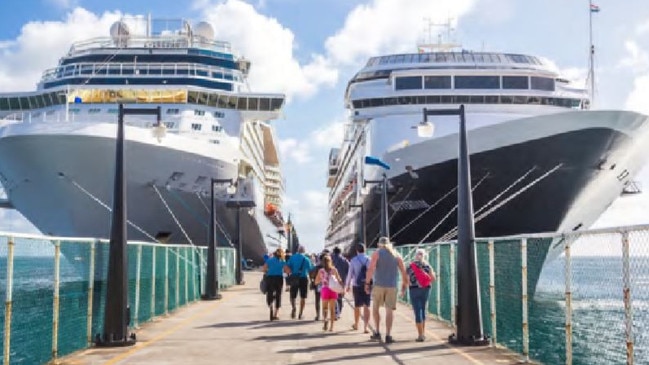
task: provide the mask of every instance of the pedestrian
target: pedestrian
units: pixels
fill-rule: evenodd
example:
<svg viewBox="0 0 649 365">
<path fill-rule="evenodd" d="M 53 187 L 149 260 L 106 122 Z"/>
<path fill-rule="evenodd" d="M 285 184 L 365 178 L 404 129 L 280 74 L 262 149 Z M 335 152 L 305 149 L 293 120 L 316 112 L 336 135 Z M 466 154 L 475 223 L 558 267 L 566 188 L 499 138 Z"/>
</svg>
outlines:
<svg viewBox="0 0 649 365">
<path fill-rule="evenodd" d="M 333 264 L 331 256 L 327 254 L 323 258 L 322 263 L 322 267 L 319 271 L 316 277 L 316 285 L 322 284 L 321 295 L 323 310 L 323 330 L 333 332 L 333 328 L 335 317 L 335 307 L 338 294 L 337 292 L 331 289 L 334 280 L 338 280 L 342 289 L 342 279 Z"/>
<path fill-rule="evenodd" d="M 342 283 L 346 283 L 346 281 L 349 269 L 349 264 L 348 260 L 341 255 L 342 251 L 337 245 L 333 250 L 332 262 L 334 266 L 337 270 L 339 274 L 342 279 Z M 335 319 L 338 320 L 340 318 L 343 306 L 344 294 L 340 294 L 337 299 L 335 311 L 336 315 Z"/>
<path fill-rule="evenodd" d="M 290 274 L 289 278 L 293 277 L 297 277 L 297 279 L 293 279 L 294 283 L 290 287 L 290 300 L 292 308 L 291 315 L 292 320 L 296 317 L 296 300 L 299 290 L 300 298 L 300 303 L 298 319 L 302 319 L 309 285 L 308 275 L 313 266 L 309 258 L 305 254 L 305 250 L 304 246 L 298 246 L 298 252 L 292 255 L 287 264 Z"/>
<path fill-rule="evenodd" d="M 427 310 L 427 305 L 432 283 L 435 279 L 435 273 L 427 261 L 427 259 L 424 249 L 417 249 L 415 252 L 415 259 L 408 265 L 407 270 L 409 281 L 409 292 L 411 304 L 414 311 L 416 328 L 418 333 L 417 342 L 421 342 L 425 341 L 425 322 Z"/>
<path fill-rule="evenodd" d="M 369 333 L 368 329 L 370 312 L 369 310 L 370 300 L 370 294 L 365 291 L 365 285 L 367 273 L 367 269 L 370 263 L 370 259 L 365 253 L 365 245 L 359 242 L 356 246 L 356 255 L 350 262 L 349 267 L 349 271 L 346 282 L 346 292 L 352 291 L 354 302 L 354 323 L 352 326 L 353 331 L 358 329 L 361 307 L 363 310 L 363 315 L 364 333 Z"/>
<path fill-rule="evenodd" d="M 284 251 L 282 248 L 278 248 L 272 257 L 267 260 L 262 269 L 266 275 L 267 285 L 266 301 L 270 311 L 270 321 L 279 319 L 278 311 L 281 306 L 281 298 L 284 279 L 283 281 L 284 273 L 287 271 L 286 266 L 286 262 L 284 256 Z M 273 306 L 273 301 L 274 303 L 274 309 Z"/>
<path fill-rule="evenodd" d="M 386 331 L 385 342 L 390 343 L 394 342 L 391 332 L 393 321 L 393 311 L 396 310 L 397 298 L 397 286 L 398 272 L 401 272 L 402 284 L 402 292 L 405 292 L 408 286 L 408 279 L 403 260 L 399 254 L 394 249 L 388 237 L 380 237 L 378 241 L 378 248 L 372 255 L 366 278 L 365 286 L 366 294 L 371 292 L 372 308 L 372 312 L 375 325 L 375 329 L 370 339 L 374 341 L 381 341 L 380 326 L 380 316 L 379 307 L 385 306 L 385 327 Z M 370 282 L 374 284 L 370 287 Z"/>
<path fill-rule="evenodd" d="M 314 290 L 314 301 L 316 314 L 315 321 L 319 321 L 321 317 L 320 315 L 321 311 L 321 285 L 316 285 L 315 281 L 320 269 L 322 268 L 322 263 L 325 253 L 321 253 L 317 258 L 315 267 L 311 269 L 309 273 L 310 283 L 310 289 Z"/>
</svg>

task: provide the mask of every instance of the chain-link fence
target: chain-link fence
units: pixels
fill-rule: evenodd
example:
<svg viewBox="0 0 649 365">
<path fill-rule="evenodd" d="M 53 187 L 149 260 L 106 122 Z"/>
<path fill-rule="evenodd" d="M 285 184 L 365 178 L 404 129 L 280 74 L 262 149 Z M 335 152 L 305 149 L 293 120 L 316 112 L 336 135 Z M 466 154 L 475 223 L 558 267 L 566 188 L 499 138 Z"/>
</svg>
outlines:
<svg viewBox="0 0 649 365">
<path fill-rule="evenodd" d="M 524 359 L 531 359 L 546 364 L 578 364 L 582 365 L 615 364 L 649 364 L 649 336 L 644 329 L 649 323 L 649 225 L 558 234 L 535 235 L 476 240 L 476 253 L 483 328 L 484 333 L 490 336 L 494 345 L 506 347 L 521 354 Z M 456 242 L 402 246 L 396 247 L 406 264 L 413 260 L 415 249 L 422 248 L 428 253 L 428 262 L 437 274 L 437 279 L 432 285 L 428 306 L 431 316 L 454 326 L 457 301 L 455 276 Z M 407 302 L 407 295 L 399 297 Z"/>
<path fill-rule="evenodd" d="M 0 315 L 0 325 L 3 329 L 0 339 L 3 345 L 3 351 L 0 355 L 3 364 L 44 364 L 59 357 L 90 346 L 96 334 L 102 333 L 109 246 L 108 241 L 98 240 L 57 239 L 24 235 L 0 235 L 0 297 L 4 299 L 4 307 Z M 168 245 L 128 242 L 128 300 L 130 311 L 130 326 L 135 327 L 157 316 L 165 314 L 200 298 L 204 288 L 207 252 L 206 248 L 181 245 Z M 217 273 L 221 289 L 235 284 L 235 272 L 236 252 L 231 248 L 217 248 L 216 255 Z"/>
</svg>

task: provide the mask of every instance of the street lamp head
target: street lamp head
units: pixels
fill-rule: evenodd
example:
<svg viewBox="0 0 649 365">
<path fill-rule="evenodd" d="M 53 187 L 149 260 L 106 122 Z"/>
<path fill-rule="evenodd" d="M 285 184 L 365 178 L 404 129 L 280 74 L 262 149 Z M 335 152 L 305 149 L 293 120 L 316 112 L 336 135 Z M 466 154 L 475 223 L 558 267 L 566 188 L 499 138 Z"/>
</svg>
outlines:
<svg viewBox="0 0 649 365">
<path fill-rule="evenodd" d="M 434 126 L 431 122 L 425 121 L 421 121 L 416 127 L 418 136 L 422 138 L 431 138 L 434 134 Z"/>
<path fill-rule="evenodd" d="M 226 191 L 227 194 L 231 195 L 236 193 L 236 186 L 233 184 L 227 186 Z"/>
</svg>

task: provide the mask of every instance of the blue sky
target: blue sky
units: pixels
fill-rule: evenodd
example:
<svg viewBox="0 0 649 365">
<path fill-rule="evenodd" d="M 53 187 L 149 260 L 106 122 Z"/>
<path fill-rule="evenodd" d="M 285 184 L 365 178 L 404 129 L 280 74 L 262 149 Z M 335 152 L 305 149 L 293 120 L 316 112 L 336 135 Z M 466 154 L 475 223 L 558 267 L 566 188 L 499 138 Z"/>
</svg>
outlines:
<svg viewBox="0 0 649 365">
<path fill-rule="evenodd" d="M 569 78 L 583 81 L 586 74 L 588 50 L 588 0 L 452 0 L 250 0 L 141 1 L 57 0 L 4 0 L 0 6 L 0 92 L 32 90 L 44 69 L 54 67 L 73 41 L 108 34 L 109 25 L 122 14 L 138 15 L 151 13 L 153 17 L 185 18 L 195 21 L 206 20 L 212 23 L 219 39 L 230 41 L 235 49 L 252 61 L 250 85 L 254 91 L 283 92 L 289 99 L 283 118 L 274 122 L 279 140 L 287 191 L 285 213 L 291 213 L 302 242 L 314 250 L 322 248 L 327 219 L 327 191 L 325 187 L 328 151 L 340 143 L 346 115 L 343 105 L 343 93 L 347 82 L 371 56 L 393 52 L 416 51 L 416 46 L 426 35 L 426 17 L 440 23 L 450 17 L 455 18 L 456 38 L 466 49 L 522 53 L 544 57 Z M 644 0 L 601 0 L 596 2 L 602 10 L 594 17 L 594 33 L 597 52 L 597 79 L 596 108 L 627 109 L 649 113 L 649 7 Z M 649 198 L 644 195 L 619 199 L 596 225 L 601 226 L 649 222 Z M 2 211 L 0 229 L 24 231 L 34 229 L 14 212 Z M 638 178 L 649 188 L 649 169 L 645 169 Z"/>
</svg>

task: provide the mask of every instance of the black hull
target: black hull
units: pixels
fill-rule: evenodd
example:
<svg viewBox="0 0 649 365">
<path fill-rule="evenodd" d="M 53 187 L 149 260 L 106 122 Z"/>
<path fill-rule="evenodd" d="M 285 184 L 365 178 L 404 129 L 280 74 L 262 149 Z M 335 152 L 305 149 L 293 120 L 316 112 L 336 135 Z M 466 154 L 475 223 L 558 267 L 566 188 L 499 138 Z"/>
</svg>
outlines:
<svg viewBox="0 0 649 365">
<path fill-rule="evenodd" d="M 614 130 L 600 128 L 570 132 L 470 155 L 474 208 L 476 212 L 530 170 L 535 168 L 527 177 L 490 205 L 495 205 L 510 197 L 523 187 L 560 165 L 558 169 L 474 224 L 476 237 L 496 237 L 527 233 L 554 232 L 567 223 L 565 219 L 569 211 L 574 208 L 576 198 L 584 193 L 600 179 L 613 179 L 617 176 L 624 176 L 625 165 L 608 160 L 604 169 L 602 162 L 613 152 L 631 140 L 627 136 Z M 457 183 L 457 159 L 417 169 L 418 179 L 412 179 L 407 172 L 390 179 L 396 190 L 390 197 L 390 236 L 396 245 L 438 241 L 442 239 L 454 239 L 455 235 L 446 235 L 457 227 L 456 211 L 451 212 L 457 203 L 457 192 L 453 190 Z M 366 235 L 369 247 L 375 246 L 379 236 L 380 195 L 373 191 L 367 196 L 364 202 L 366 209 Z M 582 219 L 572 222 L 570 228 L 574 230 L 586 228 L 604 211 L 588 211 L 587 206 Z M 416 209 L 399 209 L 400 202 L 424 200 L 427 205 Z M 345 246 L 357 240 L 357 235 L 353 234 L 332 244 Z M 624 179 L 617 179 L 615 186 L 618 191 L 613 196 L 617 196 L 624 186 Z M 440 202 L 419 217 L 426 207 Z M 405 148 L 402 155 L 408 156 Z"/>
</svg>

